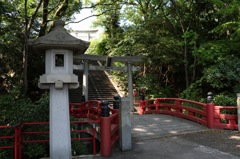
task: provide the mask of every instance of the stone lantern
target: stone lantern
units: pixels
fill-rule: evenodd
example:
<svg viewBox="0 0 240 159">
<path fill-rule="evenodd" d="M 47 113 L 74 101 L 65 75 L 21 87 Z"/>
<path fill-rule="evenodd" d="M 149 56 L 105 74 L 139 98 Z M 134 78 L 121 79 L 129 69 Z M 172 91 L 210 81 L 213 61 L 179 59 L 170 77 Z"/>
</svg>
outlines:
<svg viewBox="0 0 240 159">
<path fill-rule="evenodd" d="M 29 47 L 35 52 L 40 53 L 45 53 L 45 74 L 40 77 L 39 84 L 39 88 L 44 89 L 50 89 L 50 159 L 69 159 L 72 157 L 71 150 L 70 117 L 69 116 L 69 95 L 68 90 L 79 87 L 78 77 L 73 74 L 73 54 L 76 55 L 83 54 L 87 49 L 90 43 L 76 38 L 67 33 L 64 27 L 64 22 L 60 20 L 55 20 L 53 30 L 44 36 L 38 38 L 33 40 L 29 40 L 28 43 Z"/>
</svg>

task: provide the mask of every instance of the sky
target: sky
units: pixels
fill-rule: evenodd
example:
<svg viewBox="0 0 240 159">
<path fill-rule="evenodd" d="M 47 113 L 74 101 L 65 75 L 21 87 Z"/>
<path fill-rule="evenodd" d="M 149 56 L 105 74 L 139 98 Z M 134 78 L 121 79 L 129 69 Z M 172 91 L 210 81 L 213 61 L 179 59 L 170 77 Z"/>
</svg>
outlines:
<svg viewBox="0 0 240 159">
<path fill-rule="evenodd" d="M 94 29 L 92 26 L 92 22 L 97 19 L 95 18 L 97 17 L 92 17 L 90 18 L 89 18 L 79 23 L 73 23 L 68 25 L 68 27 L 72 29 L 73 30 L 79 30 Z M 91 13 L 91 9 L 85 9 L 81 10 L 80 14 L 76 14 L 73 16 L 77 19 L 74 21 L 78 21 L 84 19 L 86 17 L 93 15 L 93 13 Z"/>
</svg>

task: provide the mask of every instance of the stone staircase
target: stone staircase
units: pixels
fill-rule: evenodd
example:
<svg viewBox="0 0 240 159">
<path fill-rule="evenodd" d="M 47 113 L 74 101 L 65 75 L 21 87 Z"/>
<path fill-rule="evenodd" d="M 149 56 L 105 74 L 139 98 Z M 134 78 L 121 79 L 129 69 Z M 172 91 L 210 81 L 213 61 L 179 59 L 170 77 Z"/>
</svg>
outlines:
<svg viewBox="0 0 240 159">
<path fill-rule="evenodd" d="M 88 99 L 91 100 L 104 100 L 113 101 L 113 96 L 118 93 L 108 76 L 104 71 L 97 71 L 93 70 L 95 71 L 89 71 L 89 82 L 88 80 L 89 90 Z M 75 69 L 73 73 L 78 76 L 80 86 L 76 89 L 70 89 L 69 94 L 69 99 L 70 103 L 78 103 L 82 101 L 82 91 L 83 71 L 76 70 Z"/>
</svg>

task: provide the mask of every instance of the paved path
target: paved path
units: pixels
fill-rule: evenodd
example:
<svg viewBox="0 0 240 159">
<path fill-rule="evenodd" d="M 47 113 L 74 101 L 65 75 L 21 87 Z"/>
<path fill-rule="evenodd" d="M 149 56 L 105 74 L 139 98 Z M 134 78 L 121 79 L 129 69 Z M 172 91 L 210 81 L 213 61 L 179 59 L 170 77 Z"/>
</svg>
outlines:
<svg viewBox="0 0 240 159">
<path fill-rule="evenodd" d="M 199 131 L 204 131 L 208 130 L 205 126 L 180 118 L 168 115 L 158 114 L 149 114 L 145 115 L 133 115 L 131 116 L 132 124 L 132 136 L 134 140 L 139 140 L 152 138 L 156 138 L 169 136 L 173 136 L 177 135 L 182 134 Z"/>
<path fill-rule="evenodd" d="M 131 115 L 132 123 L 132 150 L 123 152 L 116 148 L 113 152 L 111 157 L 107 157 L 110 159 L 173 159 L 230 159 L 240 159 L 240 156 L 235 156 L 226 152 L 223 152 L 217 149 L 202 145 L 181 136 L 185 134 L 203 133 L 211 130 L 197 123 L 191 122 L 191 121 L 168 115 L 150 114 L 148 115 Z M 98 155 L 94 157 L 82 157 L 85 158 L 105 158 Z"/>
</svg>

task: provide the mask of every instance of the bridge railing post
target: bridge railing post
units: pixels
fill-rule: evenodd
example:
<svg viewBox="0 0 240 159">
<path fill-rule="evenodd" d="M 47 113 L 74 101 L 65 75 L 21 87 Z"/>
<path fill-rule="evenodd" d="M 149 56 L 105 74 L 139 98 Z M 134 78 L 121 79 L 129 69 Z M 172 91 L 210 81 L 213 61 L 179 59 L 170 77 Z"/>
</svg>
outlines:
<svg viewBox="0 0 240 159">
<path fill-rule="evenodd" d="M 213 127 L 214 129 L 214 106 L 212 92 L 209 92 L 207 98 L 207 103 L 208 101 L 207 106 L 207 122 L 208 128 L 212 129 Z"/>
<path fill-rule="evenodd" d="M 114 95 L 113 99 L 114 97 L 113 105 L 113 109 L 119 109 L 120 101 L 120 96 L 118 95 Z"/>
<path fill-rule="evenodd" d="M 238 131 L 240 131 L 240 93 L 237 93 L 237 115 L 238 127 Z"/>
<path fill-rule="evenodd" d="M 22 141 L 21 136 L 21 124 L 19 124 L 15 126 L 14 131 L 14 159 L 21 159 L 22 157 L 22 153 L 21 148 L 22 150 L 22 146 L 21 143 L 22 145 L 21 139 Z"/>
<path fill-rule="evenodd" d="M 82 95 L 81 98 L 81 102 L 86 102 L 85 95 Z"/>
<path fill-rule="evenodd" d="M 103 101 L 102 104 L 101 111 L 100 124 L 101 140 L 101 156 L 106 157 L 110 156 L 111 154 L 111 120 L 110 115 L 109 102 L 107 101 Z"/>
<path fill-rule="evenodd" d="M 93 123 L 92 129 L 93 127 L 92 131 L 93 135 L 93 153 L 95 157 L 96 153 L 96 123 Z"/>
<path fill-rule="evenodd" d="M 145 101 L 144 103 L 145 97 L 143 93 L 141 93 L 140 96 L 139 110 L 139 114 L 142 115 L 144 114 L 145 110 L 144 105 L 145 107 Z"/>
<path fill-rule="evenodd" d="M 178 114 L 182 113 L 182 103 L 180 99 L 177 99 L 176 102 L 176 111 Z"/>
<path fill-rule="evenodd" d="M 112 114 L 116 114 L 115 113 L 119 114 L 120 103 L 121 99 L 119 95 L 114 95 L 113 100 L 114 98 L 113 105 Z M 111 122 L 115 123 L 113 124 L 119 124 L 119 116 Z"/>
</svg>

